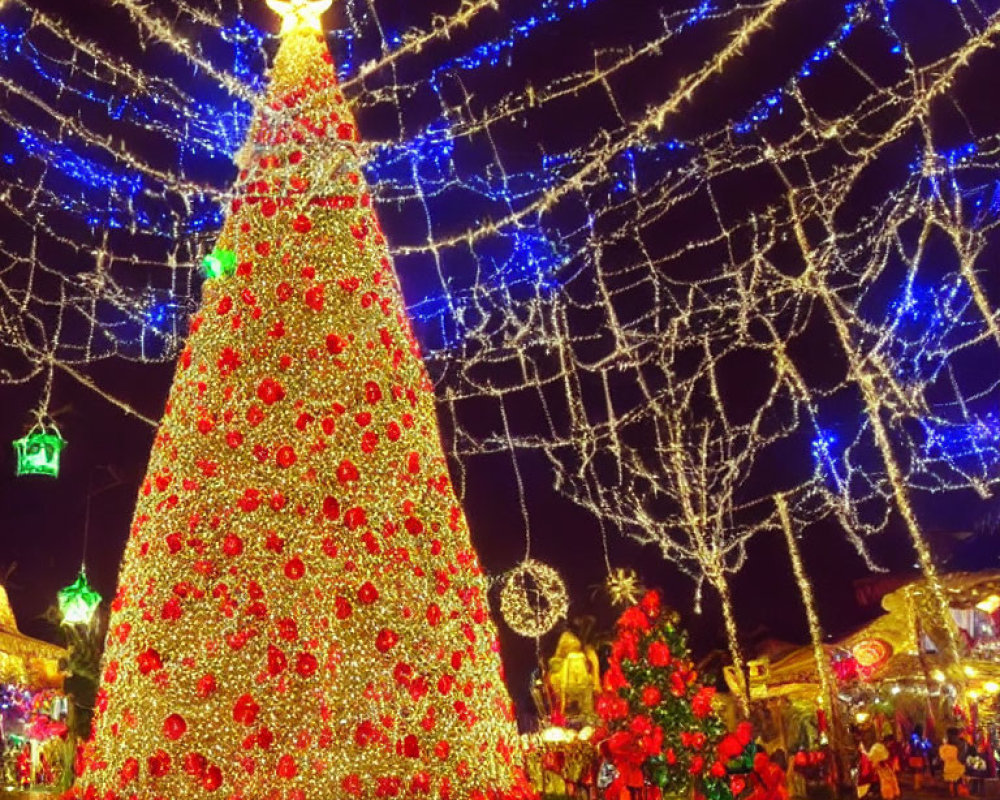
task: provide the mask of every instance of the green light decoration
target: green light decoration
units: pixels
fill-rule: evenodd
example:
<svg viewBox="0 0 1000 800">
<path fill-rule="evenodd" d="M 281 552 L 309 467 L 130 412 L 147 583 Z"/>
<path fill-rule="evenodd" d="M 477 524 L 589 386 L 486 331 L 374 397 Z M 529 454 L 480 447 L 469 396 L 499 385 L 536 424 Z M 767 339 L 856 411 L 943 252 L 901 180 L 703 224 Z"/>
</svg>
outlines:
<svg viewBox="0 0 1000 800">
<path fill-rule="evenodd" d="M 24 437 L 13 442 L 16 455 L 16 476 L 42 475 L 58 477 L 61 453 L 67 443 L 54 425 L 46 426 L 39 424 L 32 428 Z"/>
<path fill-rule="evenodd" d="M 74 583 L 60 590 L 57 594 L 57 598 L 62 624 L 67 625 L 89 625 L 96 611 L 103 599 L 99 593 L 92 588 L 87 580 L 84 569 L 82 568 Z"/>
<path fill-rule="evenodd" d="M 206 278 L 213 279 L 232 276 L 235 272 L 236 268 L 236 256 L 234 252 L 226 249 L 216 248 L 212 253 L 205 257 L 202 263 L 204 274 Z"/>
</svg>

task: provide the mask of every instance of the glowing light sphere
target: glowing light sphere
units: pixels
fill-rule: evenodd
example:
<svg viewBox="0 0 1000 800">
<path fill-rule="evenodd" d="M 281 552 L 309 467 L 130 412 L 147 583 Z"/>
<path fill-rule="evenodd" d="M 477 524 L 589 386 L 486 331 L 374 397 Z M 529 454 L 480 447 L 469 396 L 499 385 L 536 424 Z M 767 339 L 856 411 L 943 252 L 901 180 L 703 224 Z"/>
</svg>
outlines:
<svg viewBox="0 0 1000 800">
<path fill-rule="evenodd" d="M 322 31 L 320 16 L 332 6 L 332 0 L 266 0 L 269 8 L 282 17 L 281 35 L 299 28 L 308 28 L 318 32 Z"/>
<path fill-rule="evenodd" d="M 54 425 L 37 424 L 23 437 L 13 442 L 16 458 L 16 476 L 39 475 L 58 477 L 61 454 L 67 443 Z"/>
<path fill-rule="evenodd" d="M 89 625 L 103 599 L 99 593 L 91 587 L 86 577 L 85 572 L 82 568 L 75 582 L 57 592 L 57 599 L 62 625 Z"/>
<path fill-rule="evenodd" d="M 558 572 L 551 567 L 532 559 L 527 559 L 509 572 L 501 593 L 501 614 L 511 629 L 522 636 L 536 638 L 551 630 L 560 619 L 565 619 L 568 612 L 569 599 L 566 587 Z"/>
</svg>

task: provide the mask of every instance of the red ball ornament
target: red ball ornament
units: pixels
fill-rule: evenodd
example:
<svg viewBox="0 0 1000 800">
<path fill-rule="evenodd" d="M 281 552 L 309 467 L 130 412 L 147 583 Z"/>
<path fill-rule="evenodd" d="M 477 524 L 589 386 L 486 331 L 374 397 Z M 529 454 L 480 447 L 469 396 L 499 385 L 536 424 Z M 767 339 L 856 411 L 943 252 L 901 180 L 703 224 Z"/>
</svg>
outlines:
<svg viewBox="0 0 1000 800">
<path fill-rule="evenodd" d="M 286 779 L 293 779 L 297 773 L 297 766 L 295 760 L 292 756 L 286 754 L 280 757 L 276 771 L 279 776 Z"/>
<path fill-rule="evenodd" d="M 243 551 L 243 542 L 241 538 L 234 534 L 228 534 L 224 539 L 222 548 L 225 554 L 231 556 L 235 556 L 240 555 Z"/>
<path fill-rule="evenodd" d="M 374 404 L 380 401 L 382 397 L 382 393 L 378 384 L 372 380 L 365 383 L 364 390 L 366 401 L 370 404 Z"/>
<path fill-rule="evenodd" d="M 376 637 L 376 647 L 380 652 L 385 653 L 392 649 L 399 640 L 399 635 L 391 629 L 384 628 L 379 631 Z"/>
<path fill-rule="evenodd" d="M 268 664 L 268 671 L 272 676 L 276 676 L 283 672 L 287 666 L 287 658 L 283 651 L 273 645 L 269 645 L 267 658 Z"/>
<path fill-rule="evenodd" d="M 336 520 L 340 514 L 340 506 L 338 501 L 335 497 L 327 496 L 323 502 L 323 516 L 330 520 Z"/>
<path fill-rule="evenodd" d="M 205 699 L 207 698 L 217 690 L 217 684 L 213 674 L 207 674 L 200 678 L 196 686 L 196 693 L 200 698 Z"/>
<path fill-rule="evenodd" d="M 345 512 L 344 517 L 344 525 L 350 530 L 354 530 L 366 524 L 367 522 L 367 516 L 365 510 L 359 507 L 352 507 Z"/>
<path fill-rule="evenodd" d="M 272 378 L 266 378 L 258 385 L 257 392 L 258 398 L 267 405 L 271 405 L 281 400 L 285 397 L 285 391 L 280 383 Z"/>
<path fill-rule="evenodd" d="M 249 693 L 245 693 L 238 698 L 233 707 L 233 718 L 238 723 L 247 726 L 253 725 L 260 711 L 260 706 Z"/>
<path fill-rule="evenodd" d="M 303 578 L 305 571 L 305 567 L 303 561 L 297 556 L 288 560 L 285 565 L 284 570 L 285 576 L 291 580 L 297 580 Z"/>
<path fill-rule="evenodd" d="M 155 778 L 164 776 L 170 771 L 171 759 L 168 753 L 159 748 L 147 761 L 147 766 L 150 776 Z"/>
<path fill-rule="evenodd" d="M 315 673 L 318 668 L 318 661 L 312 653 L 305 652 L 299 654 L 296 661 L 296 672 L 303 677 L 308 677 Z"/>
<path fill-rule="evenodd" d="M 207 765 L 207 760 L 202 754 L 195 752 L 191 752 L 186 755 L 184 759 L 184 768 L 185 772 L 193 777 L 200 778 L 205 772 Z"/>
<path fill-rule="evenodd" d="M 412 734 L 409 734 L 403 739 L 402 746 L 402 752 L 405 757 L 412 758 L 420 758 L 420 749 L 418 740 L 416 736 Z"/>
<path fill-rule="evenodd" d="M 343 620 L 349 618 L 352 613 L 352 607 L 349 601 L 345 598 L 339 595 L 335 600 L 335 614 L 338 620 Z"/>
<path fill-rule="evenodd" d="M 366 581 L 358 590 L 358 598 L 361 603 L 369 605 L 377 601 L 379 597 L 379 593 L 375 586 L 370 581 Z"/>
<path fill-rule="evenodd" d="M 162 661 L 158 652 L 152 648 L 148 648 L 137 656 L 138 667 L 141 674 L 146 675 L 152 672 L 162 669 Z"/>
<path fill-rule="evenodd" d="M 323 285 L 319 285 L 313 287 L 306 291 L 305 296 L 305 304 L 314 311 L 322 311 L 324 304 L 324 289 Z"/>
<path fill-rule="evenodd" d="M 278 449 L 276 456 L 276 461 L 279 467 L 284 468 L 288 468 L 294 465 L 297 460 L 297 456 L 293 447 L 286 445 Z"/>
<path fill-rule="evenodd" d="M 207 768 L 202 778 L 201 782 L 204 789 L 210 792 L 214 791 L 221 787 L 223 780 L 221 769 L 214 765 Z"/>
<path fill-rule="evenodd" d="M 326 339 L 326 348 L 330 354 L 335 355 L 342 353 L 349 343 L 337 334 L 329 334 Z"/>
<path fill-rule="evenodd" d="M 337 477 L 338 481 L 345 484 L 359 479 L 359 473 L 355 465 L 350 460 L 344 459 L 337 468 Z"/>
<path fill-rule="evenodd" d="M 187 732 L 187 723 L 183 716 L 175 713 L 168 716 L 163 723 L 163 733 L 166 738 L 173 741 L 182 737 Z"/>
<path fill-rule="evenodd" d="M 306 215 L 298 215 L 293 223 L 293 227 L 296 232 L 303 234 L 308 233 L 312 228 L 312 222 Z"/>
</svg>

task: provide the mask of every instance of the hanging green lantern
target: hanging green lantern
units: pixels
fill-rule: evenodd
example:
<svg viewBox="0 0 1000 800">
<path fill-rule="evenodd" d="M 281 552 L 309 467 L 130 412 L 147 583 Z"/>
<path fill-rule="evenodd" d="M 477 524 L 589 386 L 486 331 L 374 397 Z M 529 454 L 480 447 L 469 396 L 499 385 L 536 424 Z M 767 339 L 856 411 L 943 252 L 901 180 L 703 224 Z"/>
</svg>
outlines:
<svg viewBox="0 0 1000 800">
<path fill-rule="evenodd" d="M 92 588 L 87 580 L 84 569 L 82 568 L 74 583 L 60 590 L 57 594 L 58 605 L 62 624 L 67 625 L 89 625 L 97 609 L 102 601 L 101 595 Z"/>
<path fill-rule="evenodd" d="M 220 248 L 216 248 L 209 255 L 204 258 L 202 264 L 205 277 L 211 279 L 216 279 L 224 277 L 229 277 L 235 274 L 236 266 L 236 256 L 234 252 L 230 250 Z"/>
<path fill-rule="evenodd" d="M 67 443 L 54 425 L 48 426 L 37 424 L 24 437 L 13 442 L 17 460 L 16 476 L 37 475 L 58 476 L 60 465 L 60 456 Z"/>
</svg>

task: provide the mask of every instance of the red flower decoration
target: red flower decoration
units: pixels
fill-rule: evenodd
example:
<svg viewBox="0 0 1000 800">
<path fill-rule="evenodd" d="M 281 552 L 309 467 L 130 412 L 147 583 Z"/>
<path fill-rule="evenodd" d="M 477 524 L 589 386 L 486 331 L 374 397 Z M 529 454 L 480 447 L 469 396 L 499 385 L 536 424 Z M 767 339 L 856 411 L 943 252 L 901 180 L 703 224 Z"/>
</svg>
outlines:
<svg viewBox="0 0 1000 800">
<path fill-rule="evenodd" d="M 650 621 L 644 612 L 639 607 L 629 607 L 621 616 L 618 621 L 619 628 L 626 630 L 632 630 L 642 632 L 650 630 Z"/>
<path fill-rule="evenodd" d="M 739 756 L 743 752 L 745 745 L 741 744 L 737 737 L 732 734 L 728 734 L 718 743 L 717 750 L 720 759 L 724 761 L 729 761 Z"/>
<path fill-rule="evenodd" d="M 709 715 L 712 709 L 712 700 L 715 694 L 715 689 L 712 687 L 701 687 L 692 699 L 691 704 L 692 712 L 697 718 L 702 719 Z"/>
<path fill-rule="evenodd" d="M 753 738 L 753 728 L 750 722 L 743 721 L 738 724 L 735 731 L 735 735 L 740 744 L 745 748 L 746 746 L 750 744 Z"/>
<path fill-rule="evenodd" d="M 650 707 L 658 705 L 662 698 L 659 688 L 655 686 L 648 686 L 643 689 L 641 697 L 643 705 Z"/>
<path fill-rule="evenodd" d="M 659 593 L 654 590 L 649 590 L 643 597 L 640 602 L 640 606 L 650 619 L 655 619 L 659 616 L 661 609 L 661 599 Z"/>
<path fill-rule="evenodd" d="M 664 667 L 669 665 L 671 660 L 671 654 L 669 646 L 665 643 L 661 641 L 653 641 L 649 646 L 647 650 L 647 659 L 652 666 L 659 667 Z"/>
</svg>

